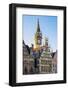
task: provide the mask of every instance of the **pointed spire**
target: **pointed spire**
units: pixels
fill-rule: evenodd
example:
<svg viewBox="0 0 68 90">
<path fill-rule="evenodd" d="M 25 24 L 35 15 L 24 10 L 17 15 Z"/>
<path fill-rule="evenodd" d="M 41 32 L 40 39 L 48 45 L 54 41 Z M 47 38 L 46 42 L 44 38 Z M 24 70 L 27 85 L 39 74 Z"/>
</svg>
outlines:
<svg viewBox="0 0 68 90">
<path fill-rule="evenodd" d="M 40 29 L 39 20 L 38 18 L 37 27 L 37 32 L 40 32 Z"/>
</svg>

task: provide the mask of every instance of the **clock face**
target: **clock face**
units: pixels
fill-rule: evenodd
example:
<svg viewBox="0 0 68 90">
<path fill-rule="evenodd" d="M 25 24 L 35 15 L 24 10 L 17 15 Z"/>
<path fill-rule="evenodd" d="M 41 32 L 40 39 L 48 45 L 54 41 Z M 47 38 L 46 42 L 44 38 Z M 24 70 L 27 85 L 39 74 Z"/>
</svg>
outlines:
<svg viewBox="0 0 68 90">
<path fill-rule="evenodd" d="M 42 41 L 38 40 L 38 44 L 41 44 L 41 42 Z"/>
</svg>

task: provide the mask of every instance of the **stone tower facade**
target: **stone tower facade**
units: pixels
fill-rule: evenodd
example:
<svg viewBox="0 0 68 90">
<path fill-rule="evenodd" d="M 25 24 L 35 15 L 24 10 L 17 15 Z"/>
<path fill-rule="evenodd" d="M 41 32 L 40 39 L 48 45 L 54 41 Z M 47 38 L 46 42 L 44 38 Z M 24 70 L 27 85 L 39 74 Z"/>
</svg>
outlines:
<svg viewBox="0 0 68 90">
<path fill-rule="evenodd" d="M 42 34 L 40 30 L 39 20 L 38 20 L 36 33 L 35 34 L 35 47 L 36 49 L 40 49 L 40 48 L 42 44 Z"/>
</svg>

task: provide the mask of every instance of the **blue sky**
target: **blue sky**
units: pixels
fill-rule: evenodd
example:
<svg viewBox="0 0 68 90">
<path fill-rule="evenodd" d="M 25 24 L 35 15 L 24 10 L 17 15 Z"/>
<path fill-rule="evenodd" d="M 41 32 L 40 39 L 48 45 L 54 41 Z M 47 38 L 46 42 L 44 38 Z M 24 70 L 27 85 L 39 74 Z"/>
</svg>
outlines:
<svg viewBox="0 0 68 90">
<path fill-rule="evenodd" d="M 47 37 L 48 37 L 50 47 L 53 49 L 54 52 L 57 48 L 57 16 L 33 16 L 29 15 L 25 15 L 21 17 L 23 18 L 22 19 L 23 23 L 22 22 L 23 25 L 22 26 L 24 34 L 22 35 L 24 35 L 24 39 L 25 43 L 29 45 L 30 47 L 33 42 L 34 45 L 34 35 L 36 31 L 37 27 L 37 22 L 39 18 L 40 29 L 42 33 L 43 37 L 43 44 L 44 42 L 44 38 Z"/>
</svg>

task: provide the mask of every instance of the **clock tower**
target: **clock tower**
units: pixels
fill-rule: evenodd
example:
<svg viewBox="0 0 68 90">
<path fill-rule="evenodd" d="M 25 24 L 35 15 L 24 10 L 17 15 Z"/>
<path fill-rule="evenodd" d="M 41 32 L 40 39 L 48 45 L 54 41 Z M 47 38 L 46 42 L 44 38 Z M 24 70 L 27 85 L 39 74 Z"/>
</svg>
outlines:
<svg viewBox="0 0 68 90">
<path fill-rule="evenodd" d="M 35 47 L 36 49 L 40 49 L 40 47 L 42 44 L 42 34 L 40 30 L 39 20 L 38 19 L 37 25 L 37 29 L 35 35 Z"/>
</svg>

